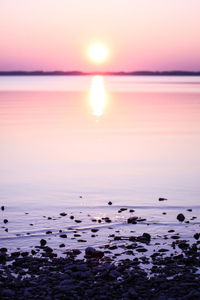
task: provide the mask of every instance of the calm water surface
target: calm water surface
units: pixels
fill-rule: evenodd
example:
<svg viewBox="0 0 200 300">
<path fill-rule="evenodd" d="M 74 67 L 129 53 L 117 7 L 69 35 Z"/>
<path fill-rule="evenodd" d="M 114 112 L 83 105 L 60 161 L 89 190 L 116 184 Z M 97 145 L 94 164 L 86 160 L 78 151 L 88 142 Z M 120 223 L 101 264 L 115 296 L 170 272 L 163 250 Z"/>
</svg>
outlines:
<svg viewBox="0 0 200 300">
<path fill-rule="evenodd" d="M 54 230 L 63 227 L 63 218 L 57 217 L 62 210 L 66 210 L 69 214 L 75 214 L 82 219 L 84 226 L 94 225 L 88 219 L 88 213 L 93 217 L 101 217 L 107 215 L 108 211 L 117 226 L 124 223 L 129 215 L 128 213 L 117 215 L 117 208 L 123 206 L 134 207 L 150 221 L 161 225 L 176 221 L 174 209 L 185 209 L 193 206 L 199 214 L 200 201 L 200 78 L 196 77 L 105 77 L 97 76 L 91 77 L 0 77 L 0 197 L 1 205 L 6 205 L 5 216 L 9 218 L 9 233 L 0 228 L 0 235 L 7 239 L 6 243 L 13 243 L 12 238 L 18 234 L 25 236 L 32 222 L 32 236 L 42 234 L 48 228 Z M 45 216 L 54 216 L 55 222 L 50 224 Z M 164 219 L 161 208 L 169 211 L 168 217 Z M 163 203 L 157 201 L 159 197 L 165 197 L 169 200 Z M 68 217 L 65 221 L 66 228 L 73 223 Z M 113 206 L 108 208 L 107 201 L 113 201 Z M 24 244 L 22 240 L 18 239 L 18 244 Z M 100 243 L 100 239 L 92 243 Z"/>
</svg>

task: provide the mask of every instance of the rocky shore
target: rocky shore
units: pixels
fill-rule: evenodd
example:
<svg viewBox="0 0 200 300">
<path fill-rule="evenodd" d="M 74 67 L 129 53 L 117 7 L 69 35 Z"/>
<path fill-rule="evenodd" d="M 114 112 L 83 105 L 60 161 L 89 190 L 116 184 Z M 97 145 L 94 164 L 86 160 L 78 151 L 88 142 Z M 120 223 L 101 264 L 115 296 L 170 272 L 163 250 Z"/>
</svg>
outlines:
<svg viewBox="0 0 200 300">
<path fill-rule="evenodd" d="M 40 246 L 37 246 L 38 251 L 32 250 L 32 254 L 25 252 L 15 252 L 8 254 L 6 248 L 0 248 L 0 299 L 89 299 L 188 299 L 200 299 L 200 242 L 196 239 L 195 243 L 190 245 L 185 241 L 176 240 L 172 247 L 178 246 L 183 253 L 177 255 L 173 254 L 168 256 L 164 255 L 165 251 L 154 252 L 150 257 L 146 256 L 143 250 L 140 259 L 132 255 L 130 259 L 123 259 L 115 261 L 106 255 L 106 251 L 100 251 L 88 246 L 85 250 L 85 255 L 83 259 L 78 259 L 79 250 L 72 250 L 67 252 L 65 257 L 58 257 L 51 248 L 46 245 L 45 240 L 40 240 Z M 148 246 L 151 236 L 145 232 L 142 236 L 133 238 L 129 245 L 129 250 L 134 249 L 143 249 L 144 244 Z M 145 264 L 148 268 L 143 268 Z"/>
</svg>

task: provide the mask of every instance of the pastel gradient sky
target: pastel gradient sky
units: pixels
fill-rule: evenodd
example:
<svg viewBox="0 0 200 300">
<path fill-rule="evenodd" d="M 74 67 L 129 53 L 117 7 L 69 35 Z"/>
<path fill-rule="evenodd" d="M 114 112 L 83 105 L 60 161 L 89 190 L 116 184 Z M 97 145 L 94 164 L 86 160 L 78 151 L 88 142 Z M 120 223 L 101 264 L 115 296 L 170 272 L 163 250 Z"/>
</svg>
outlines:
<svg viewBox="0 0 200 300">
<path fill-rule="evenodd" d="M 96 70 L 109 71 L 155 70 L 169 70 L 176 69 L 200 71 L 200 0 L 70 0 L 0 0 L 0 70 L 73 70 L 92 71 Z M 106 62 L 97 66 L 88 59 L 88 47 L 95 42 L 102 42 L 108 47 L 109 56 Z"/>
</svg>

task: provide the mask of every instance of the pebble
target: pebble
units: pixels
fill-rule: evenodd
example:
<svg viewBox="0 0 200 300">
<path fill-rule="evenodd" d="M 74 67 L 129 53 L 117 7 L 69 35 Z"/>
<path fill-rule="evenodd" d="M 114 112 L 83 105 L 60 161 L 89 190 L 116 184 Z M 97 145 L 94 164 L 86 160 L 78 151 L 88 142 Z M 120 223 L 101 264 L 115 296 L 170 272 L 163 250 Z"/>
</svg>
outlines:
<svg viewBox="0 0 200 300">
<path fill-rule="evenodd" d="M 169 199 L 161 197 L 157 200 L 160 201 L 167 201 Z"/>
<path fill-rule="evenodd" d="M 177 220 L 180 220 L 178 221 L 183 222 L 185 220 L 185 216 L 181 213 L 177 215 Z"/>
<path fill-rule="evenodd" d="M 65 234 L 60 234 L 60 237 L 63 238 L 67 238 L 67 235 Z"/>
<path fill-rule="evenodd" d="M 43 248 L 47 243 L 47 241 L 45 239 L 41 239 L 40 242 L 40 244 Z"/>
</svg>

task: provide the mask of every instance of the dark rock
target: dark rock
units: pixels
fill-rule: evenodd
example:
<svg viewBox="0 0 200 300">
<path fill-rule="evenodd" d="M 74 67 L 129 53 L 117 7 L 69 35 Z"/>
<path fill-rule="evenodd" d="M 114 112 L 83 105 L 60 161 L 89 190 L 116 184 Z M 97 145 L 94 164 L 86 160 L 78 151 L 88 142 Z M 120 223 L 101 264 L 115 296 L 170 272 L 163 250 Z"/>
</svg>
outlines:
<svg viewBox="0 0 200 300">
<path fill-rule="evenodd" d="M 5 224 L 9 222 L 7 221 L 9 220 L 5 219 L 3 221 Z"/>
<path fill-rule="evenodd" d="M 27 252 L 22 252 L 21 255 L 22 257 L 26 257 L 30 254 Z"/>
<path fill-rule="evenodd" d="M 158 200 L 159 201 L 167 201 L 167 198 L 160 197 Z"/>
<path fill-rule="evenodd" d="M 110 201 L 109 200 L 108 205 L 112 205 L 112 202 Z"/>
<path fill-rule="evenodd" d="M 135 210 L 131 209 L 128 211 L 131 213 L 135 212 Z"/>
<path fill-rule="evenodd" d="M 74 217 L 75 216 L 70 216 L 70 220 L 71 218 L 73 221 Z"/>
<path fill-rule="evenodd" d="M 59 216 L 66 216 L 68 214 L 64 212 L 63 212 L 59 214 L 61 215 Z"/>
<path fill-rule="evenodd" d="M 47 231 L 46 234 L 52 234 L 52 231 Z"/>
<path fill-rule="evenodd" d="M 2 252 L 6 253 L 8 251 L 7 248 L 0 248 L 0 252 Z"/>
<path fill-rule="evenodd" d="M 136 224 L 138 219 L 139 218 L 135 216 L 133 217 L 128 218 L 127 222 L 131 224 Z"/>
<path fill-rule="evenodd" d="M 5 210 L 5 206 L 1 206 L 1 210 L 4 211 Z"/>
<path fill-rule="evenodd" d="M 83 221 L 79 220 L 75 220 L 76 223 L 81 223 Z"/>
<path fill-rule="evenodd" d="M 169 250 L 170 249 L 162 248 L 157 251 L 159 252 L 168 252 Z"/>
<path fill-rule="evenodd" d="M 192 212 L 192 209 L 187 209 L 188 212 Z"/>
<path fill-rule="evenodd" d="M 42 247 L 46 245 L 47 241 L 45 239 L 41 239 L 40 242 L 40 244 Z"/>
<path fill-rule="evenodd" d="M 148 250 L 144 248 L 137 248 L 136 251 L 139 252 L 147 252 Z"/>
<path fill-rule="evenodd" d="M 60 237 L 63 238 L 67 238 L 67 235 L 65 234 L 60 234 Z"/>
<path fill-rule="evenodd" d="M 63 243 L 58 246 L 61 248 L 65 247 L 65 244 Z"/>
<path fill-rule="evenodd" d="M 11 255 L 11 257 L 19 257 L 20 256 L 20 252 L 18 251 L 14 252 L 12 252 Z"/>
<path fill-rule="evenodd" d="M 195 239 L 198 240 L 200 236 L 200 234 L 199 233 L 195 233 L 194 236 Z"/>
<path fill-rule="evenodd" d="M 88 258 L 92 258 L 97 259 L 97 260 L 102 258 L 104 255 L 105 254 L 101 251 L 98 251 L 92 247 L 87 247 L 85 250 L 85 257 Z"/>
<path fill-rule="evenodd" d="M 92 233 L 93 231 L 94 233 L 99 231 L 99 229 L 96 229 L 95 228 L 91 229 Z"/>
<path fill-rule="evenodd" d="M 147 233 L 143 233 L 142 237 L 146 239 L 148 241 L 152 240 L 151 239 L 151 235 Z"/>
<path fill-rule="evenodd" d="M 183 222 L 185 220 L 185 216 L 181 213 L 177 215 L 177 220 L 180 220 L 178 221 Z"/>
</svg>

